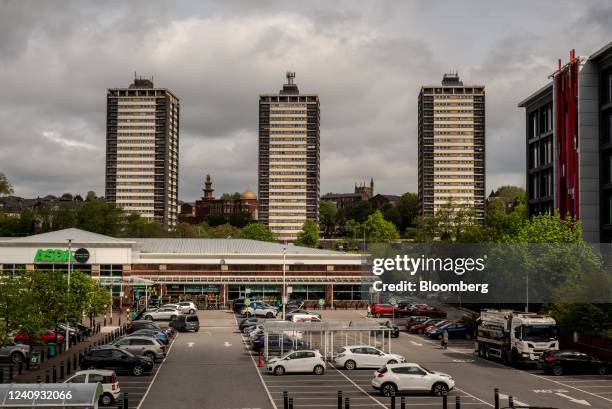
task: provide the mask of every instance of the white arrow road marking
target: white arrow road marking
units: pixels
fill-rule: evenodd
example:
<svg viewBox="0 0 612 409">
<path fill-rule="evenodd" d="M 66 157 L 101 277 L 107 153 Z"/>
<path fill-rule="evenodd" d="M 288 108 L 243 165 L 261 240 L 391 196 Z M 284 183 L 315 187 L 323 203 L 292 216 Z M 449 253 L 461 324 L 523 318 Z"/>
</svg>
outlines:
<svg viewBox="0 0 612 409">
<path fill-rule="evenodd" d="M 557 393 L 567 393 L 570 391 L 563 389 L 536 389 L 532 391 L 535 393 L 544 393 L 548 394 Z"/>
<path fill-rule="evenodd" d="M 195 343 L 193 342 L 188 342 L 187 344 L 189 348 L 193 347 Z"/>
<path fill-rule="evenodd" d="M 410 343 L 416 346 L 420 346 L 424 345 L 422 343 L 418 343 L 414 341 L 410 341 Z"/>
<path fill-rule="evenodd" d="M 516 405 L 521 406 L 525 406 L 529 407 L 530 405 L 526 403 L 520 401 L 515 398 L 513 398 L 513 404 Z M 502 394 L 500 393 L 499 395 L 500 399 L 509 399 L 509 395 Z"/>
<path fill-rule="evenodd" d="M 476 361 L 472 359 L 471 359 L 453 359 L 453 362 L 462 363 L 471 363 Z"/>
<path fill-rule="evenodd" d="M 225 341 L 224 346 L 226 347 L 230 347 L 233 345 L 227 341 Z"/>
<path fill-rule="evenodd" d="M 583 399 L 582 400 L 576 399 L 568 395 L 566 395 L 562 393 L 554 393 L 557 395 L 567 399 L 571 402 L 583 405 L 590 406 L 592 405 L 587 401 Z"/>
</svg>

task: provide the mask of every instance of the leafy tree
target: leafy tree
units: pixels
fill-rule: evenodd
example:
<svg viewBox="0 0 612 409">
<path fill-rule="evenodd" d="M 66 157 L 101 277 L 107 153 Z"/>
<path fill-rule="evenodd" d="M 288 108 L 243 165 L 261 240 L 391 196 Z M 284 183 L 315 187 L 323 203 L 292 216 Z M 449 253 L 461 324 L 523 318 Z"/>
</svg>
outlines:
<svg viewBox="0 0 612 409">
<path fill-rule="evenodd" d="M 111 299 L 110 290 L 98 280 L 90 279 L 88 282 L 89 286 L 87 298 L 87 303 L 85 304 L 84 311 L 90 320 L 90 326 L 93 325 L 93 319 L 97 316 L 107 312 L 111 303 Z"/>
<path fill-rule="evenodd" d="M 250 214 L 246 213 L 239 213 L 235 214 L 231 214 L 228 219 L 229 224 L 235 227 L 242 228 L 251 223 L 252 219 Z"/>
<path fill-rule="evenodd" d="M 491 193 L 491 196 L 497 197 L 511 201 L 515 200 L 519 197 L 525 195 L 525 191 L 522 187 L 507 185 L 499 187 L 496 191 Z"/>
<path fill-rule="evenodd" d="M 21 236 L 26 236 L 31 235 L 36 233 L 36 229 L 37 223 L 36 218 L 34 214 L 31 210 L 26 208 L 21 211 L 19 218 L 16 223 L 16 233 L 12 235 Z"/>
<path fill-rule="evenodd" d="M 369 216 L 363 224 L 363 228 L 365 232 L 367 240 L 374 243 L 384 243 L 399 239 L 399 234 L 394 224 L 384 219 L 383 214 L 378 210 Z"/>
<path fill-rule="evenodd" d="M 76 227 L 77 222 L 76 217 L 76 207 L 72 204 L 61 204 L 53 210 L 54 229 L 63 229 Z"/>
<path fill-rule="evenodd" d="M 222 225 L 227 223 L 228 222 L 225 216 L 221 214 L 209 214 L 204 218 L 204 222 L 209 226 L 213 227 Z"/>
<path fill-rule="evenodd" d="M 346 209 L 346 219 L 352 219 L 362 224 L 374 211 L 370 202 L 363 200 L 358 202 L 357 202 L 351 206 Z"/>
<path fill-rule="evenodd" d="M 362 227 L 360 223 L 352 219 L 348 219 L 344 225 L 343 232 L 344 236 L 351 239 L 356 240 L 360 239 L 363 235 L 362 231 Z"/>
<path fill-rule="evenodd" d="M 319 232 L 317 224 L 312 220 L 306 220 L 303 226 L 302 231 L 299 232 L 295 244 L 299 246 L 310 247 L 314 248 L 318 247 L 319 243 Z"/>
<path fill-rule="evenodd" d="M 237 228 L 226 223 L 218 226 L 212 227 L 208 229 L 208 237 L 213 238 L 235 238 L 240 236 L 240 229 Z"/>
<path fill-rule="evenodd" d="M 61 195 L 60 199 L 64 201 L 72 201 L 73 199 L 73 195 L 69 193 L 65 193 Z"/>
<path fill-rule="evenodd" d="M 0 172 L 0 195 L 9 195 L 13 193 L 14 193 L 14 191 L 12 186 L 4 174 Z"/>
<path fill-rule="evenodd" d="M 88 191 L 85 200 L 88 202 L 96 201 L 97 199 L 96 193 L 93 191 Z"/>
<path fill-rule="evenodd" d="M 161 224 L 143 218 L 138 215 L 134 215 L 129 219 L 122 236 L 136 238 L 146 238 L 165 237 L 167 236 L 167 232 Z"/>
<path fill-rule="evenodd" d="M 399 200 L 396 207 L 401 217 L 401 221 L 399 225 L 397 225 L 398 229 L 403 233 L 408 227 L 412 227 L 416 225 L 416 219 L 418 215 L 418 195 L 414 193 L 408 192 L 402 195 Z"/>
<path fill-rule="evenodd" d="M 336 217 L 338 213 L 338 210 L 335 202 L 327 200 L 321 200 L 320 203 L 319 218 L 321 226 L 324 230 L 328 234 L 335 229 L 336 223 Z"/>
<path fill-rule="evenodd" d="M 3 322 L 0 325 L 0 345 L 9 341 L 11 336 L 16 332 L 23 330 L 32 333 L 39 333 L 44 327 L 45 321 L 39 313 L 31 287 L 32 273 L 27 273 L 23 272 L 23 274 L 3 275 L 0 294 L 0 320 Z"/>
<path fill-rule="evenodd" d="M 242 229 L 239 237 L 241 238 L 254 240 L 271 242 L 275 242 L 276 240 L 273 234 L 268 227 L 262 224 L 258 223 L 250 223 Z"/>
<path fill-rule="evenodd" d="M 96 201 L 86 201 L 76 207 L 76 227 L 85 230 L 97 233 L 111 236 L 115 236 L 119 233 L 122 215 L 122 211 L 111 203 Z"/>
<path fill-rule="evenodd" d="M 382 212 L 385 219 L 386 220 L 393 223 L 400 232 L 402 229 L 402 216 L 398 208 L 388 203 L 386 203 L 381 206 L 379 210 Z"/>
</svg>

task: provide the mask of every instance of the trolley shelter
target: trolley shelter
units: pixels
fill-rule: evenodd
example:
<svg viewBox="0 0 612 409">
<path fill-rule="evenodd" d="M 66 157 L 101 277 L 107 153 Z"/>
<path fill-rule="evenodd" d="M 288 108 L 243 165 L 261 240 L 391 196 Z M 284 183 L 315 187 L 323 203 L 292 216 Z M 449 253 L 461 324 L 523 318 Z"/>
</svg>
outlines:
<svg viewBox="0 0 612 409">
<path fill-rule="evenodd" d="M 321 322 L 304 322 L 268 321 L 264 323 L 264 352 L 266 361 L 271 356 L 280 356 L 292 350 L 303 349 L 317 349 L 328 360 L 332 359 L 340 347 L 351 345 L 365 345 L 378 348 L 391 354 L 391 328 L 377 323 L 371 322 L 331 321 Z"/>
<path fill-rule="evenodd" d="M 18 384 L 15 383 L 11 384 L 0 384 L 0 408 L 65 408 L 98 409 L 98 401 L 103 392 L 102 384 L 98 383 L 50 383 Z"/>
</svg>

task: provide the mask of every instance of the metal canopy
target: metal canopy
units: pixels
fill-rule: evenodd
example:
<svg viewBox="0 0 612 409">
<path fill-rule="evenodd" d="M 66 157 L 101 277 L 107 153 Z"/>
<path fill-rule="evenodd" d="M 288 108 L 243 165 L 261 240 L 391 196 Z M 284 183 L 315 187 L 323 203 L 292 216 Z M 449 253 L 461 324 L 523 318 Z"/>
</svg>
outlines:
<svg viewBox="0 0 612 409">
<path fill-rule="evenodd" d="M 52 383 L 18 384 L 0 384 L 0 408 L 41 408 L 48 407 L 83 408 L 94 409 L 98 408 L 98 399 L 103 394 L 103 389 L 101 383 Z"/>
<path fill-rule="evenodd" d="M 266 321 L 264 324 L 264 331 L 268 333 L 280 333 L 286 331 L 307 331 L 312 332 L 335 331 L 369 331 L 390 330 L 389 328 L 377 323 L 362 322 L 344 321 L 327 320 L 320 322 L 301 322 L 279 321 Z"/>
<path fill-rule="evenodd" d="M 106 283 L 111 283 L 130 282 L 133 280 L 146 280 L 150 283 L 157 284 L 181 284 L 185 283 L 206 284 L 282 284 L 282 276 L 268 276 L 252 275 L 244 276 L 222 275 L 207 276 L 203 275 L 152 275 L 140 276 L 134 275 L 129 277 L 130 281 L 127 281 L 128 277 L 99 277 Z M 358 275 L 356 276 L 286 276 L 286 283 L 301 284 L 369 284 L 372 280 L 370 277 Z"/>
</svg>

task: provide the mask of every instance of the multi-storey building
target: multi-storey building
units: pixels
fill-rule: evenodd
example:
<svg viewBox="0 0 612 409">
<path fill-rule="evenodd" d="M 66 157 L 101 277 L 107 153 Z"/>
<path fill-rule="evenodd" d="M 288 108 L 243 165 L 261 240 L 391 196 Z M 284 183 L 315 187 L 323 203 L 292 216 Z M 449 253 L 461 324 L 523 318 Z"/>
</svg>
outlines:
<svg viewBox="0 0 612 409">
<path fill-rule="evenodd" d="M 300 93 L 294 81 L 295 73 L 287 73 L 287 82 L 279 93 L 259 95 L 259 221 L 269 227 L 279 241 L 291 241 L 295 240 L 305 221 L 310 219 L 318 223 L 320 170 L 320 107 L 318 95 Z"/>
<path fill-rule="evenodd" d="M 320 198 L 323 200 L 333 201 L 338 209 L 345 209 L 352 206 L 358 202 L 370 200 L 373 196 L 374 188 L 374 182 L 372 177 L 369 186 L 364 182 L 362 183 L 355 183 L 354 189 L 354 193 L 327 193 Z"/>
<path fill-rule="evenodd" d="M 477 220 L 482 221 L 484 217 L 485 183 L 485 90 L 483 85 L 464 85 L 457 74 L 445 74 L 441 84 L 431 85 L 424 85 L 421 89 L 418 100 L 418 190 L 420 215 L 433 215 L 439 209 L 450 205 L 454 209 L 474 209 Z"/>
<path fill-rule="evenodd" d="M 569 216 L 580 219 L 584 239 L 590 242 L 612 242 L 612 42 L 587 58 L 576 56 L 574 50 L 570 51 L 569 63 L 562 65 L 559 59 L 557 70 L 551 74 L 552 81 L 546 86 L 519 103 L 519 107 L 524 107 L 526 112 L 526 150 L 527 160 L 526 181 L 529 209 L 530 214 L 549 213 L 556 209 L 562 217 Z"/>
<path fill-rule="evenodd" d="M 178 203 L 179 116 L 179 99 L 168 89 L 155 87 L 151 79 L 135 78 L 134 83 L 127 88 L 110 88 L 107 95 L 106 191 L 106 199 L 129 213 L 136 213 L 147 219 L 158 222 L 171 229 L 177 225 Z"/>
</svg>

